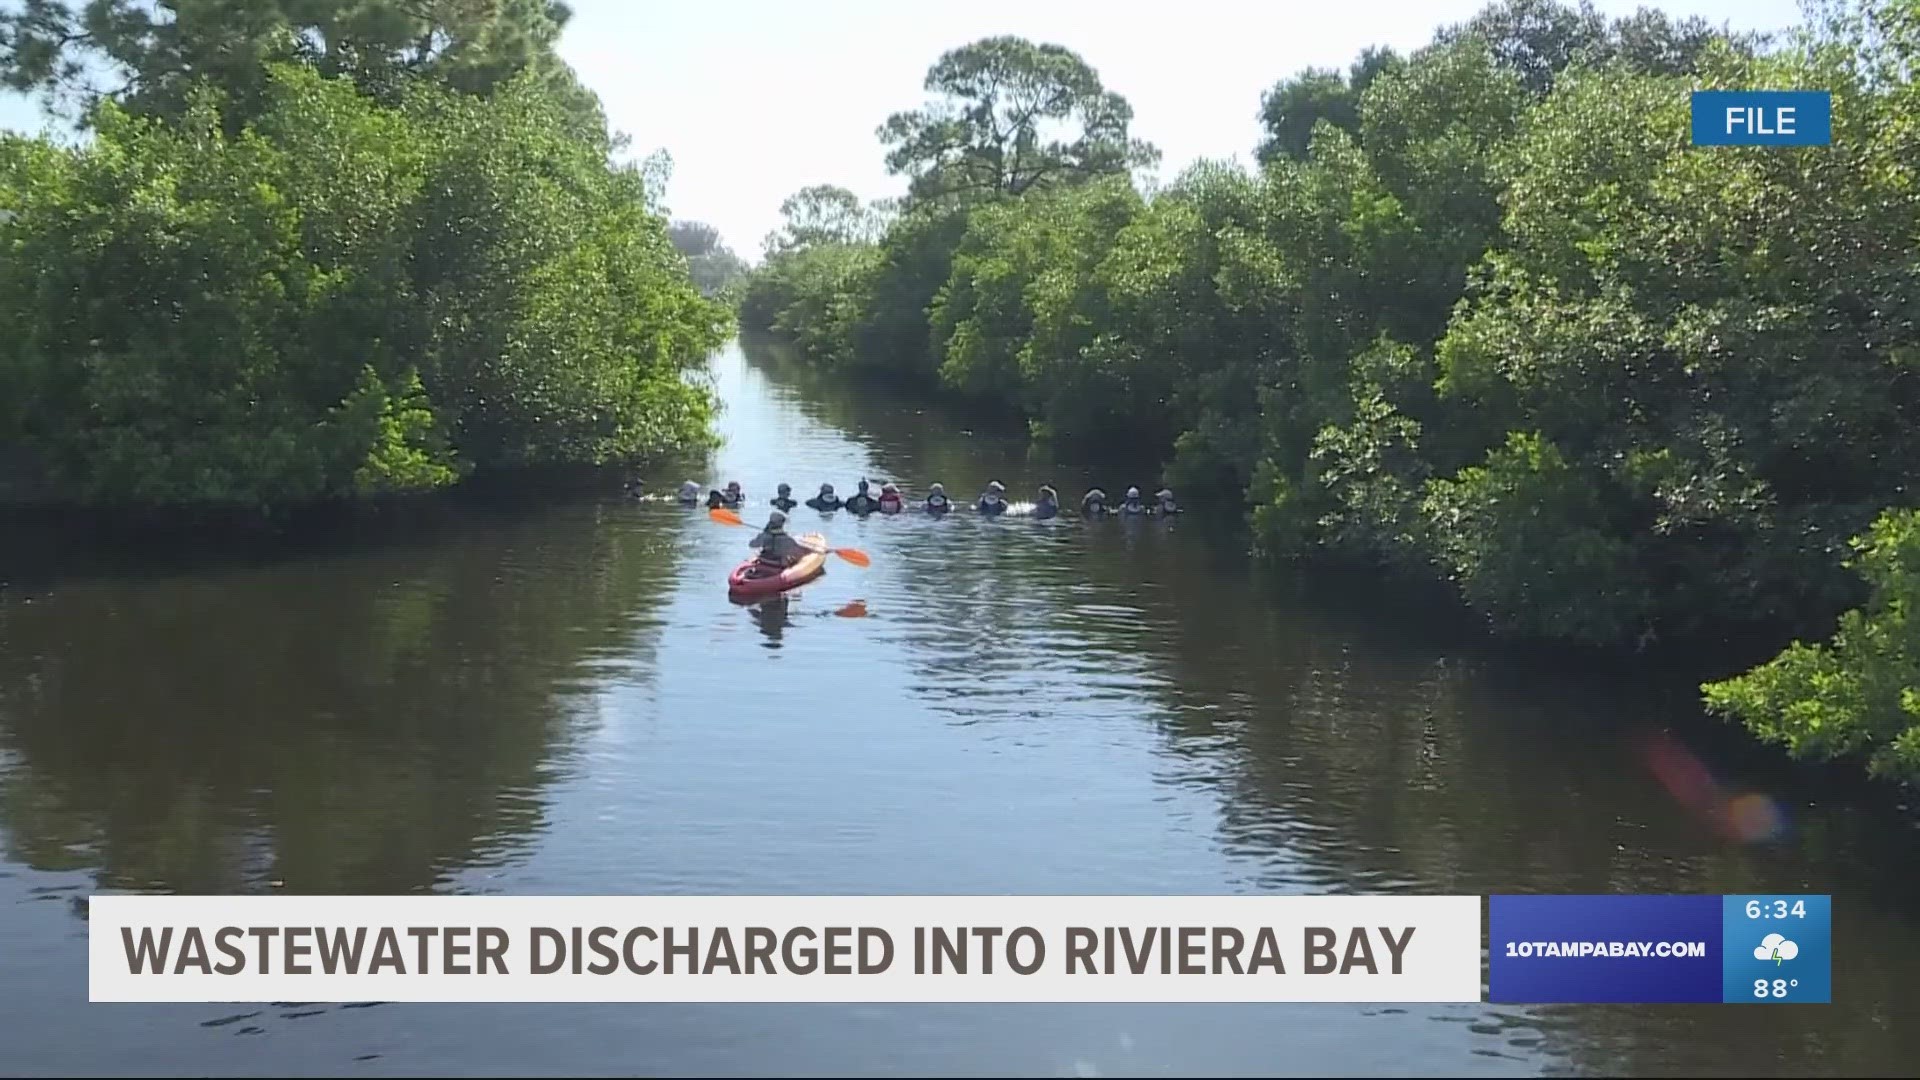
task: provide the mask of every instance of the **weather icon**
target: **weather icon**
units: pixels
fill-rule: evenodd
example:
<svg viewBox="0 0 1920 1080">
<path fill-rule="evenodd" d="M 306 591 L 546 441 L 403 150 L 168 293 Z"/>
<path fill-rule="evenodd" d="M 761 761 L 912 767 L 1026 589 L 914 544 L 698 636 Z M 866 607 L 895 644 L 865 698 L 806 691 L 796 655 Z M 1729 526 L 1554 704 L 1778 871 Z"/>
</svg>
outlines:
<svg viewBox="0 0 1920 1080">
<path fill-rule="evenodd" d="M 1754 951 L 1755 958 L 1759 960 L 1772 960 L 1777 964 L 1795 958 L 1798 953 L 1798 947 L 1796 943 L 1777 933 L 1770 933 L 1764 937 Z"/>
</svg>

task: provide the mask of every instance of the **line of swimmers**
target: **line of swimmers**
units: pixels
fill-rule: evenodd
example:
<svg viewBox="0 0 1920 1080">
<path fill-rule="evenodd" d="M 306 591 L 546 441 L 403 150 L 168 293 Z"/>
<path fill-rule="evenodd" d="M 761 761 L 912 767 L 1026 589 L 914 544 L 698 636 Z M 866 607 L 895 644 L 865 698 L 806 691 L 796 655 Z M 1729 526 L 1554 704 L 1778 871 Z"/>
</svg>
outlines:
<svg viewBox="0 0 1920 1080">
<path fill-rule="evenodd" d="M 908 507 L 897 485 L 886 481 L 875 494 L 869 480 L 860 480 L 855 494 L 843 499 L 836 494 L 832 484 L 823 482 L 817 494 L 805 500 L 805 506 L 822 512 L 844 509 L 859 515 L 903 513 Z M 1081 512 L 1084 516 L 1175 514 L 1181 512 L 1171 489 L 1163 488 L 1156 492 L 1152 502 L 1145 501 L 1138 487 L 1129 487 L 1121 499 L 1112 503 L 1102 489 L 1095 487 L 1088 490 L 1081 499 Z M 1009 510 L 1004 487 L 998 480 L 990 482 L 970 508 L 986 516 L 996 516 Z M 735 480 L 722 489 L 711 489 L 703 499 L 709 508 L 739 509 L 746 502 L 742 486 Z M 1057 491 L 1049 485 L 1040 485 L 1032 512 L 1035 518 L 1056 517 L 1061 508 Z M 919 508 L 929 514 L 942 515 L 956 508 L 940 483 L 933 483 Z M 680 486 L 676 500 L 685 505 L 698 505 L 703 501 L 700 484 L 688 479 Z M 790 484 L 780 483 L 770 504 L 786 512 L 801 504 L 793 498 Z"/>
</svg>

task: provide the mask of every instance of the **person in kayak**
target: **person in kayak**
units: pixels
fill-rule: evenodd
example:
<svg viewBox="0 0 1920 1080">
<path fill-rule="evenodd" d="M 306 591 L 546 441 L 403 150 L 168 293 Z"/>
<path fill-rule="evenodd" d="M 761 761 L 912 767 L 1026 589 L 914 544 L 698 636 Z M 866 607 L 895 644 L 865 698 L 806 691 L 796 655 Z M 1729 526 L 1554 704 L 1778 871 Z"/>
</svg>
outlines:
<svg viewBox="0 0 1920 1080">
<path fill-rule="evenodd" d="M 842 500 L 836 495 L 832 483 L 823 483 L 818 494 L 805 502 L 808 507 L 821 511 L 839 510 L 843 505 Z"/>
<path fill-rule="evenodd" d="M 1109 512 L 1106 502 L 1106 493 L 1098 487 L 1093 487 L 1086 492 L 1082 500 L 1082 514 L 1089 517 L 1103 516 Z"/>
<path fill-rule="evenodd" d="M 1041 485 L 1038 492 L 1038 496 L 1033 513 L 1036 518 L 1045 519 L 1057 516 L 1060 510 L 1057 492 L 1049 485 Z"/>
<path fill-rule="evenodd" d="M 690 506 L 695 505 L 700 501 L 700 486 L 696 481 L 686 480 L 678 489 L 677 498 L 680 503 Z"/>
<path fill-rule="evenodd" d="M 897 485 L 891 482 L 883 483 L 878 501 L 878 511 L 883 514 L 896 514 L 904 511 L 904 501 Z"/>
<path fill-rule="evenodd" d="M 871 493 L 869 480 L 863 479 L 859 481 L 856 494 L 848 498 L 844 504 L 845 508 L 854 513 L 863 515 L 873 512 L 878 506 L 878 501 Z"/>
<path fill-rule="evenodd" d="M 782 511 L 790 511 L 798 504 L 792 497 L 790 484 L 780 483 L 777 487 L 777 494 L 769 503 Z"/>
<path fill-rule="evenodd" d="M 1007 507 L 1003 497 L 1004 487 L 998 480 L 990 482 L 986 491 L 982 493 L 976 505 L 977 512 L 990 516 L 996 516 L 1004 512 Z"/>
<path fill-rule="evenodd" d="M 807 548 L 784 530 L 787 515 L 779 509 L 770 514 L 764 530 L 749 541 L 749 546 L 760 551 L 759 561 L 764 572 L 777 572 L 791 565 L 808 552 Z"/>
<path fill-rule="evenodd" d="M 941 483 L 936 482 L 930 485 L 929 493 L 924 504 L 925 511 L 930 514 L 939 515 L 947 513 L 951 508 L 951 503 Z"/>
<path fill-rule="evenodd" d="M 1154 509 L 1158 513 L 1164 515 L 1178 514 L 1180 510 L 1175 501 L 1172 491 L 1164 487 L 1155 494 L 1156 504 Z"/>
<path fill-rule="evenodd" d="M 1136 487 L 1129 487 L 1118 510 L 1119 513 L 1130 515 L 1145 514 L 1151 513 L 1151 508 L 1143 502 L 1140 490 Z"/>
</svg>

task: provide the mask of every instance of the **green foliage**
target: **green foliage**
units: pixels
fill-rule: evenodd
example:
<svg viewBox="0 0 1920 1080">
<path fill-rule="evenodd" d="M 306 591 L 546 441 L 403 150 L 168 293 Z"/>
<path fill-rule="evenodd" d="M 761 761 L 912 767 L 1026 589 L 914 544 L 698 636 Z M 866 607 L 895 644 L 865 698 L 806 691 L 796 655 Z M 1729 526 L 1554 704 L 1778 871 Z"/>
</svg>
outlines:
<svg viewBox="0 0 1920 1080">
<path fill-rule="evenodd" d="M 717 229 L 703 222 L 689 221 L 675 221 L 668 226 L 669 240 L 687 261 L 690 275 L 696 287 L 705 295 L 711 297 L 720 295 L 745 278 L 749 266 L 723 242 Z"/>
<path fill-rule="evenodd" d="M 1104 88 L 1094 68 L 1065 47 L 1003 36 L 984 39 L 943 54 L 929 70 L 923 88 L 937 98 L 921 109 L 893 114 L 880 129 L 889 171 L 909 176 L 915 200 L 990 198 L 1021 195 L 1033 190 L 1152 165 L 1160 156 L 1152 146 L 1129 135 L 1133 109 L 1123 97 Z"/>
<path fill-rule="evenodd" d="M 1607 23 L 1588 0 L 1578 0 L 1577 7 L 1555 0 L 1497 0 L 1466 23 L 1443 30 L 1438 37 L 1443 43 L 1473 38 L 1483 43 L 1500 66 L 1516 75 L 1527 91 L 1541 96 L 1550 91 L 1557 75 L 1582 59 L 1599 60 L 1607 44 Z"/>
<path fill-rule="evenodd" d="M 853 365 L 882 375 L 914 382 L 934 382 L 942 359 L 931 338 L 930 317 L 939 290 L 949 279 L 953 256 L 968 228 L 971 210 L 963 203 L 914 203 L 891 223 L 879 245 L 871 269 L 850 299 L 857 312 L 853 337 L 847 349 Z"/>
<path fill-rule="evenodd" d="M 725 332 L 725 311 L 697 296 L 634 174 L 609 169 L 601 147 L 572 133 L 570 105 L 529 74 L 482 99 L 419 84 L 397 106 L 382 105 L 348 81 L 285 65 L 269 74 L 255 116 L 232 135 L 218 90 L 203 86 L 179 118 L 140 118 L 110 102 L 96 111 L 94 139 L 72 150 L 14 136 L 0 142 L 0 203 L 13 213 L 0 227 L 0 392 L 8 436 L 43 455 L 69 498 L 105 502 L 284 502 L 441 486 L 475 466 L 625 460 L 705 440 L 710 401 L 682 376 Z"/>
<path fill-rule="evenodd" d="M 1383 337 L 1374 347 L 1354 358 L 1351 415 L 1345 424 L 1329 424 L 1317 434 L 1307 466 L 1329 506 L 1316 525 L 1331 547 L 1411 567 L 1423 563 L 1435 540 L 1421 507 L 1422 491 L 1433 467 L 1422 443 L 1423 427 L 1408 412 L 1431 413 L 1416 406 L 1427 397 L 1426 384 L 1431 381 L 1430 367 L 1412 347 Z"/>
<path fill-rule="evenodd" d="M 364 445 L 366 457 L 353 476 L 353 491 L 370 495 L 426 490 L 451 484 L 458 476 L 436 425 L 429 399 L 416 372 L 407 372 L 395 393 L 370 366 L 363 369 L 361 381 L 339 410 L 352 418 L 345 450 L 357 454 Z"/>
<path fill-rule="evenodd" d="M 1369 47 L 1345 74 L 1328 69 L 1310 68 L 1276 84 L 1262 98 L 1259 118 L 1266 133 L 1256 155 L 1264 163 L 1283 158 L 1302 161 L 1307 157 L 1317 125 L 1323 121 L 1351 134 L 1359 132 L 1360 98 L 1379 74 L 1399 69 L 1405 61 L 1390 49 Z"/>
<path fill-rule="evenodd" d="M 739 324 L 750 328 L 776 330 L 794 339 L 803 355 L 828 367 L 857 368 L 883 376 L 930 383 L 937 380 L 940 361 L 930 343 L 929 319 L 937 294 L 949 277 L 952 259 L 968 226 L 969 208 L 957 203 L 917 203 L 887 220 L 877 242 L 869 239 L 881 219 L 877 212 L 827 193 L 842 189 L 811 188 L 785 202 L 789 224 L 769 239 L 767 259 L 746 279 L 739 298 Z"/>
<path fill-rule="evenodd" d="M 564 101 L 576 135 L 606 137 L 597 99 L 580 86 L 553 49 L 571 11 L 557 0 L 22 0 L 16 8 L 0 13 L 0 80 L 12 89 L 40 93 L 52 110 L 84 119 L 107 94 L 98 83 L 118 85 L 113 98 L 134 114 L 173 118 L 184 114 L 197 88 L 211 85 L 231 103 L 223 113 L 234 133 L 265 105 L 271 64 L 298 61 L 326 75 L 343 76 L 392 105 L 415 82 L 426 80 L 467 93 L 484 94 L 524 73 Z"/>
<path fill-rule="evenodd" d="M 866 205 L 850 190 L 832 185 L 815 185 L 801 190 L 784 200 L 780 209 L 785 222 L 782 228 L 766 238 L 764 247 L 767 258 L 818 245 L 850 245 L 871 244 L 881 238 L 886 220 L 878 208 Z"/>
<path fill-rule="evenodd" d="M 557 102 L 528 83 L 487 98 L 434 94 L 424 104 L 431 150 L 411 246 L 412 285 L 430 329 L 421 370 L 429 390 L 450 411 L 457 445 L 481 465 L 627 461 L 671 449 L 702 430 L 710 413 L 705 391 L 679 376 L 724 337 L 725 315 L 691 287 L 661 219 L 649 209 L 644 175 L 635 170 L 610 170 L 595 148 L 570 137 Z"/>
<path fill-rule="evenodd" d="M 1092 321 L 1082 307 L 1086 291 L 1078 287 L 1143 206 L 1137 192 L 1121 179 L 987 207 L 974 213 L 951 263 L 952 268 L 930 311 L 942 382 L 965 395 L 1014 403 L 1044 424 L 1078 423 L 1076 405 L 1093 392 L 1061 364 L 1077 354 L 1063 339 Z"/>
<path fill-rule="evenodd" d="M 1907 510 L 1881 515 L 1866 534 L 1852 541 L 1857 557 L 1849 562 L 1873 590 L 1865 606 L 1845 612 L 1830 643 L 1813 645 L 1797 641 L 1773 660 L 1742 676 L 1702 687 L 1709 709 L 1740 721 L 1763 740 L 1785 746 L 1795 757 L 1808 760 L 1863 762 L 1871 772 L 1909 782 L 1920 780 L 1920 511 Z"/>
<path fill-rule="evenodd" d="M 1861 582 L 1845 570 L 1846 544 L 1887 507 L 1911 506 L 1920 464 L 1920 357 L 1912 333 L 1920 315 L 1920 96 L 1913 84 L 1920 20 L 1912 0 L 1833 0 L 1782 50 L 1647 11 L 1610 21 L 1582 2 L 1503 0 L 1406 57 L 1372 49 L 1343 74 L 1310 70 L 1277 85 L 1264 99 L 1260 173 L 1202 163 L 1146 198 L 1115 168 L 1099 183 L 1023 186 L 1029 147 L 1003 143 L 1008 105 L 1052 77 L 1077 94 L 1093 86 L 1063 59 L 1014 42 L 948 55 L 929 84 L 959 101 L 889 128 L 890 164 L 914 177 L 914 196 L 877 245 L 845 245 L 839 272 L 810 274 L 763 313 L 832 364 L 938 378 L 944 388 L 1022 412 L 1043 436 L 1116 439 L 1157 449 L 1190 502 L 1247 506 L 1257 549 L 1271 558 L 1331 557 L 1444 576 L 1501 633 L 1616 647 L 1733 629 L 1781 634 L 1823 624 L 1861 600 Z M 1689 89 L 1812 85 L 1835 94 L 1832 146 L 1697 149 L 1689 138 Z M 1864 629 L 1827 650 L 1793 654 L 1794 671 L 1865 679 Z M 1770 709 L 1734 709 L 1771 738 L 1814 678 L 1775 674 Z M 1849 710 L 1895 738 L 1892 692 Z M 763 294 L 801 274 L 769 263 Z M 1815 756 L 1858 750 L 1809 740 Z M 1849 617 L 1886 625 L 1884 610 Z"/>
<path fill-rule="evenodd" d="M 1536 434 L 1515 432 L 1480 465 L 1464 468 L 1454 477 L 1430 481 L 1421 508 L 1434 538 L 1437 556 L 1466 599 L 1511 633 L 1592 644 L 1610 644 L 1632 639 L 1650 607 L 1649 583 L 1633 564 L 1630 546 L 1619 539 L 1597 485 L 1571 465 L 1557 447 Z"/>
<path fill-rule="evenodd" d="M 852 361 L 852 343 L 860 313 L 859 297 L 878 259 L 872 248 L 846 245 L 832 245 L 802 249 L 785 258 L 770 279 L 790 290 L 791 300 L 779 306 L 778 314 L 768 326 L 791 336 L 804 352 L 830 365 Z"/>
<path fill-rule="evenodd" d="M 1273 87 L 1263 98 L 1260 118 L 1268 133 L 1258 150 L 1259 159 L 1264 163 L 1279 158 L 1302 160 L 1307 157 L 1316 127 L 1323 122 L 1351 133 L 1359 128 L 1359 110 L 1357 96 L 1342 73 L 1333 70 L 1309 68 Z"/>
<path fill-rule="evenodd" d="M 1693 74 L 1704 55 L 1715 45 L 1751 49 L 1752 40 L 1717 32 L 1697 16 L 1676 22 L 1659 10 L 1642 8 L 1631 15 L 1608 22 L 1587 0 L 1571 5 L 1558 0 L 1497 0 L 1464 24 L 1443 29 L 1437 38 L 1443 43 L 1474 39 L 1484 44 L 1500 67 L 1516 76 L 1528 92 L 1539 97 L 1551 92 L 1560 73 L 1576 67 L 1620 64 L 1638 72 L 1657 75 Z"/>
<path fill-rule="evenodd" d="M 1638 508 L 1620 527 L 1643 571 L 1661 582 L 1662 624 L 1685 627 L 1701 612 L 1732 609 L 1757 620 L 1803 625 L 1850 599 L 1850 584 L 1839 571 L 1840 544 L 1904 491 L 1920 460 L 1911 432 L 1920 397 L 1900 342 L 1916 313 L 1915 210 L 1910 193 L 1911 136 L 1900 136 L 1896 112 L 1912 92 L 1872 93 L 1837 69 L 1795 70 L 1796 60 L 1756 62 L 1729 51 L 1716 60 L 1715 84 L 1814 83 L 1833 86 L 1840 123 L 1833 146 L 1813 155 L 1703 154 L 1688 145 L 1683 86 L 1614 69 L 1569 77 L 1544 105 L 1512 157 L 1506 226 L 1513 246 L 1491 261 L 1487 286 L 1441 344 L 1443 393 L 1490 441 L 1506 430 L 1534 428 L 1594 470 L 1595 481 Z"/>
</svg>

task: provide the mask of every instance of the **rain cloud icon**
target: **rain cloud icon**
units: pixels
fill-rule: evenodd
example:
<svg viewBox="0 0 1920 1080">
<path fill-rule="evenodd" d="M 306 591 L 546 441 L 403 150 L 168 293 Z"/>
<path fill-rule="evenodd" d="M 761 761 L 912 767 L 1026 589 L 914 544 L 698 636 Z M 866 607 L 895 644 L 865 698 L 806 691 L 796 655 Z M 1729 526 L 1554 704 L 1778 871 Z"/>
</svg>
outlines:
<svg viewBox="0 0 1920 1080">
<path fill-rule="evenodd" d="M 1773 960 L 1778 961 L 1791 960 L 1798 955 L 1798 947 L 1796 943 L 1777 933 L 1770 933 L 1764 937 L 1761 943 L 1754 951 L 1755 958 L 1761 960 Z"/>
</svg>

